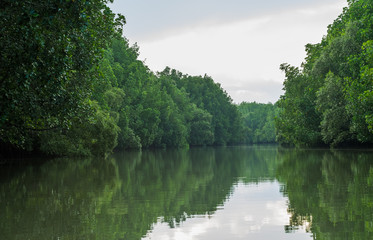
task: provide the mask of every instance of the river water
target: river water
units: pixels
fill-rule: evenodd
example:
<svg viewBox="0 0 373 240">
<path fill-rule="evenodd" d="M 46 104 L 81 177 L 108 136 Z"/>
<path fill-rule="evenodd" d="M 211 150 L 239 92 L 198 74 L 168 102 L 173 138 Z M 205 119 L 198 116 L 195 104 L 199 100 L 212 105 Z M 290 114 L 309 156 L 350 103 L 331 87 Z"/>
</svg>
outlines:
<svg viewBox="0 0 373 240">
<path fill-rule="evenodd" d="M 273 239 L 349 239 L 360 240 L 373 239 L 373 150 L 306 150 L 286 149 L 268 146 L 251 146 L 208 148 L 194 148 L 187 150 L 144 150 L 140 152 L 116 153 L 106 159 L 78 159 L 64 158 L 29 164 L 0 164 L 0 239 L 43 239 L 54 240 L 89 239 L 142 240 L 155 239 L 166 240 Z"/>
</svg>

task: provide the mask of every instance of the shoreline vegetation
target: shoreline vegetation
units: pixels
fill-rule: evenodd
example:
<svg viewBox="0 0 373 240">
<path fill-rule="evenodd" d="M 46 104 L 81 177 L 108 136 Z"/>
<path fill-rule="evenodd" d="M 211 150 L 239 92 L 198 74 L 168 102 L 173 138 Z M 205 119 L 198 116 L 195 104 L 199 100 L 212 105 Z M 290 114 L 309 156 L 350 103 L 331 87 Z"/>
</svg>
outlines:
<svg viewBox="0 0 373 240">
<path fill-rule="evenodd" d="M 161 72 L 153 73 L 142 61 L 138 60 L 139 48 L 136 44 L 131 46 L 122 34 L 125 18 L 112 13 L 103 0 L 81 1 L 43 1 L 39 2 L 5 1 L 2 19 L 1 34 L 2 54 L 1 58 L 0 121 L 0 147 L 2 154 L 17 152 L 58 156 L 77 156 L 104 155 L 115 150 L 150 148 L 180 147 L 212 145 L 229 145 L 262 141 L 255 127 L 264 127 L 267 113 L 261 114 L 264 118 L 245 126 L 237 106 L 223 89 L 208 76 L 189 76 L 167 67 Z M 272 133 L 272 139 L 265 137 L 265 141 L 276 141 Z M 274 124 L 271 120 L 270 129 L 274 134 Z M 257 132 L 255 138 L 249 134 Z M 242 106 L 242 110 L 248 110 Z"/>
<path fill-rule="evenodd" d="M 312 147 L 326 145 L 331 147 L 366 146 L 372 146 L 373 140 L 373 15 L 373 2 L 366 0 L 348 0 L 348 7 L 344 8 L 342 13 L 328 28 L 327 35 L 323 37 L 320 43 L 306 45 L 306 57 L 300 68 L 284 64 L 279 68 L 285 72 L 284 88 L 285 92 L 277 103 L 280 110 L 279 115 L 276 119 L 276 133 L 278 142 L 290 145 Z"/>
<path fill-rule="evenodd" d="M 34 2 L 5 0 L 1 15 L 0 42 L 1 46 L 0 79 L 0 156 L 19 154 L 40 154 L 50 156 L 101 156 L 113 151 L 147 148 L 182 148 L 192 146 L 218 146 L 277 142 L 283 145 L 315 147 L 320 146 L 337 147 L 355 145 L 371 145 L 373 141 L 373 20 L 373 4 L 367 0 L 348 1 L 349 5 L 329 28 L 321 43 L 306 45 L 307 56 L 300 69 L 283 63 L 280 68 L 285 72 L 284 93 L 276 104 L 248 103 L 234 104 L 227 92 L 209 76 L 191 76 L 167 67 L 161 72 L 152 72 L 139 58 L 139 45 L 131 45 L 121 32 L 126 22 L 124 16 L 114 14 L 107 5 L 107 0 L 45 1 Z"/>
</svg>

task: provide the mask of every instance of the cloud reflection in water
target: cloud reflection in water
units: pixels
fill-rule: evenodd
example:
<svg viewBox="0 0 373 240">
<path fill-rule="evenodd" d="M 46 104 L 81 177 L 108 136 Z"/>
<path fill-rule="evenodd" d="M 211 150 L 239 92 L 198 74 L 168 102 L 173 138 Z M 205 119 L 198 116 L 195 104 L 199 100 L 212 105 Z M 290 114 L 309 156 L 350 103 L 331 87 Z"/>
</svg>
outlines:
<svg viewBox="0 0 373 240">
<path fill-rule="evenodd" d="M 245 184 L 240 181 L 233 187 L 233 192 L 222 208 L 217 210 L 212 216 L 196 216 L 188 219 L 175 228 L 171 228 L 165 223 L 160 220 L 153 226 L 153 230 L 143 239 L 146 240 L 152 239 L 173 240 L 195 240 L 202 239 L 206 240 L 211 239 L 217 240 L 222 239 L 255 239 L 259 240 L 270 239 L 295 239 L 299 240 L 308 239 L 312 239 L 311 233 L 308 233 L 302 228 L 292 233 L 285 233 L 285 225 L 288 225 L 290 216 L 287 211 L 287 198 L 280 193 L 280 184 L 276 181 L 271 182 L 267 181 L 256 184 Z"/>
</svg>

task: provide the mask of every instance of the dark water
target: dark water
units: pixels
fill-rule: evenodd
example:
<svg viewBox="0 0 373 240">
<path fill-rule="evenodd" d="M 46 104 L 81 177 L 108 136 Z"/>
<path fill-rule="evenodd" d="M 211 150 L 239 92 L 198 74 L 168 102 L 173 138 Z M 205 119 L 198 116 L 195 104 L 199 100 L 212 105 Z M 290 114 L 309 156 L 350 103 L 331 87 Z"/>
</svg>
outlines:
<svg viewBox="0 0 373 240">
<path fill-rule="evenodd" d="M 106 160 L 100 159 L 57 159 L 35 166 L 14 167 L 6 165 L 0 166 L 0 239 L 46 239 L 50 240 L 93 239 L 159 239 L 163 240 L 206 239 L 344 239 L 364 240 L 373 238 L 373 151 L 361 150 L 346 151 L 310 150 L 286 150 L 271 146 L 249 146 L 245 147 L 205 148 L 187 150 L 147 151 L 116 154 Z"/>
</svg>

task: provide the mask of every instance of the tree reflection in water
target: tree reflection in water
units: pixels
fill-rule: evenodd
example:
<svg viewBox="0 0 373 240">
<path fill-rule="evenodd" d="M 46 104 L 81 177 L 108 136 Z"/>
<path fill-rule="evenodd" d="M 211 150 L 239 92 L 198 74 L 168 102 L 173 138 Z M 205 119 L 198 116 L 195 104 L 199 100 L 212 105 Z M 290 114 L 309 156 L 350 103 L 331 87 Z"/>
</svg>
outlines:
<svg viewBox="0 0 373 240">
<path fill-rule="evenodd" d="M 306 224 L 312 232 L 315 239 L 321 240 L 334 239 L 373 239 L 373 151 L 357 151 L 301 150 L 281 151 L 278 156 L 282 163 L 278 167 L 276 176 L 284 185 L 282 191 L 289 199 L 289 205 L 288 209 L 292 216 L 286 230 L 290 231 L 298 226 Z"/>
<path fill-rule="evenodd" d="M 175 228 L 188 219 L 197 216 L 214 216 L 232 196 L 234 189 L 238 189 L 240 185 L 257 185 L 264 182 L 281 184 L 281 193 L 288 198 L 289 225 L 285 226 L 284 232 L 294 232 L 301 226 L 306 226 L 315 239 L 371 239 L 373 228 L 373 170 L 371 161 L 373 153 L 368 151 L 280 150 L 275 146 L 248 146 L 244 147 L 198 148 L 187 150 L 152 150 L 137 152 L 118 153 L 105 160 L 101 159 L 57 159 L 38 166 L 27 166 L 11 175 L 5 173 L 9 172 L 8 168 L 2 167 L 0 187 L 0 239 L 140 239 L 148 233 L 156 223 L 162 222 L 167 224 L 169 228 Z"/>
</svg>

